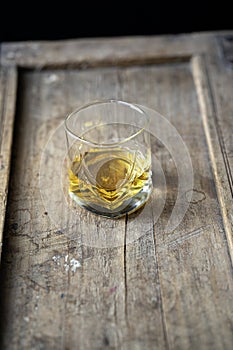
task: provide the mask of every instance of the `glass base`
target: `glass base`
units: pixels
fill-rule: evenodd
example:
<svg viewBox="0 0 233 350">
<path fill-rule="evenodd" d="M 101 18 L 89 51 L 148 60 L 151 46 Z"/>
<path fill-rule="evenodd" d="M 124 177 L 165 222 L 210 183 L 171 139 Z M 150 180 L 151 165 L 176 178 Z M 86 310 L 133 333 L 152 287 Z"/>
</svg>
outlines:
<svg viewBox="0 0 233 350">
<path fill-rule="evenodd" d="M 75 193 L 70 192 L 70 197 L 81 207 L 95 214 L 108 218 L 117 219 L 126 215 L 127 214 L 131 214 L 138 210 L 139 209 L 146 203 L 149 198 L 153 188 L 152 184 L 148 185 L 149 186 L 144 187 L 139 193 L 131 198 L 125 201 L 121 206 L 116 209 L 118 210 L 112 210 L 101 206 L 95 205 L 92 203 L 85 202 L 81 201 L 79 197 L 74 194 Z"/>
</svg>

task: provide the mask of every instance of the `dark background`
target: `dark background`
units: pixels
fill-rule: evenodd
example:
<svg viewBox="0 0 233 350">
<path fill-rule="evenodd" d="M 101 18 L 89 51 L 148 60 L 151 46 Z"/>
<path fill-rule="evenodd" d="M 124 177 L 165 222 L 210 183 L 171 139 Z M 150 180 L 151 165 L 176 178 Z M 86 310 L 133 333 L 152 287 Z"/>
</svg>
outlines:
<svg viewBox="0 0 233 350">
<path fill-rule="evenodd" d="M 222 1 L 190 1 L 182 2 L 146 1 L 135 0 L 134 2 L 114 2 L 110 1 L 105 4 L 96 1 L 92 3 L 82 2 L 78 1 L 74 2 L 67 1 L 59 3 L 44 2 L 32 2 L 25 4 L 22 2 L 3 4 L 0 8 L 1 13 L 0 20 L 0 42 L 15 41 L 40 40 L 56 40 L 73 38 L 92 37 L 101 37 L 143 35 L 174 34 L 206 31 L 231 30 L 233 26 L 232 12 L 230 2 Z"/>
</svg>

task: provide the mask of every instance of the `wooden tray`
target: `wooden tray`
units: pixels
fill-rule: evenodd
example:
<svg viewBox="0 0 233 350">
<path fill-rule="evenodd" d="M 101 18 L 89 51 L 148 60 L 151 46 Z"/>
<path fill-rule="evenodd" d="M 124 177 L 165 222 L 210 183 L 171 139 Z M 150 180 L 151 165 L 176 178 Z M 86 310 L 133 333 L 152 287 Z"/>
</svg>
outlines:
<svg viewBox="0 0 233 350">
<path fill-rule="evenodd" d="M 150 37 L 129 37 L 105 39 L 90 39 L 50 42 L 2 43 L 1 49 L 0 96 L 0 187 L 1 203 L 0 238 L 4 228 L 3 238 L 1 279 L 1 349 L 199 349 L 231 349 L 233 342 L 232 223 L 232 145 L 233 107 L 232 32 L 215 32 L 189 35 Z M 104 219 L 81 210 L 78 216 L 67 229 L 54 227 L 41 199 L 39 178 L 41 155 L 49 138 L 66 115 L 76 107 L 97 98 L 116 98 L 139 103 L 158 110 L 175 126 L 188 148 L 193 163 L 194 177 L 193 196 L 188 210 L 182 222 L 173 232 L 167 233 L 163 229 L 175 204 L 178 184 L 177 172 L 169 153 L 163 145 L 157 145 L 157 155 L 166 176 L 167 186 L 166 204 L 160 219 L 154 224 L 152 209 L 145 223 L 136 221 L 134 217 L 128 217 L 115 221 Z M 90 233 L 94 241 L 103 233 L 107 239 L 118 231 L 120 239 L 118 247 L 102 248 L 84 244 L 81 238 Z M 58 184 L 54 183 L 51 189 L 51 197 L 55 199 Z M 136 233 L 139 238 L 127 244 L 127 237 Z M 47 171 L 50 175 L 57 170 L 50 167 Z M 62 223 L 64 213 L 59 209 Z"/>
</svg>

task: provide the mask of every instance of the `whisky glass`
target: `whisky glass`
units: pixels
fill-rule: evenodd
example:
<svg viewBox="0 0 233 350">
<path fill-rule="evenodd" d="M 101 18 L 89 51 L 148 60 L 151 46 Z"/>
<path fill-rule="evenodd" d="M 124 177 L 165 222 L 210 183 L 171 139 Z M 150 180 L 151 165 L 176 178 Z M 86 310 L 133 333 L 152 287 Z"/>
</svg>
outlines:
<svg viewBox="0 0 233 350">
<path fill-rule="evenodd" d="M 149 117 L 141 108 L 134 104 L 118 100 L 94 101 L 74 111 L 65 118 L 65 129 L 67 144 L 67 157 L 69 184 L 67 190 L 70 198 L 80 206 L 96 214 L 111 218 L 118 218 L 126 214 L 130 214 L 144 205 L 150 196 L 152 189 L 151 158 L 150 135 L 148 131 Z"/>
</svg>

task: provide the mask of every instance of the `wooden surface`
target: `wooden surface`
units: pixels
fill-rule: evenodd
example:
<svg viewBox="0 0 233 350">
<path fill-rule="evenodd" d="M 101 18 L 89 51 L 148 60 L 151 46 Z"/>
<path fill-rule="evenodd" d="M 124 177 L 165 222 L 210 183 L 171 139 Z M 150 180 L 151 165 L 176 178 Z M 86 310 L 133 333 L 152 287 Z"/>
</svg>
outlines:
<svg viewBox="0 0 233 350">
<path fill-rule="evenodd" d="M 76 349 L 80 350 L 105 349 L 202 349 L 231 350 L 233 345 L 232 206 L 232 154 L 233 106 L 232 97 L 233 69 L 232 64 L 233 32 L 174 36 L 76 40 L 60 42 L 3 43 L 1 50 L 0 101 L 1 121 L 0 146 L 4 166 L 0 169 L 1 221 L 0 230 L 4 226 L 1 271 L 1 349 Z M 164 229 L 176 200 L 178 179 L 174 161 L 164 145 L 155 142 L 156 155 L 166 176 L 167 195 L 165 207 L 158 221 L 154 223 L 156 200 L 151 202 L 146 216 L 125 218 L 115 221 L 104 219 L 80 209 L 77 216 L 70 214 L 68 226 L 62 206 L 58 202 L 54 210 L 58 211 L 60 227 L 56 227 L 42 201 L 40 185 L 40 161 L 48 140 L 67 114 L 75 108 L 96 98 L 117 98 L 144 105 L 159 111 L 175 126 L 188 148 L 193 163 L 194 185 L 190 206 L 181 224 L 172 232 L 166 233 Z M 48 166 L 48 186 L 55 203 L 60 184 L 52 179 L 57 170 L 55 166 Z M 98 246 L 99 237 L 105 237 L 108 248 Z M 108 243 L 113 235 L 117 235 L 117 245 L 111 247 Z M 58 139 L 54 144 L 59 149 L 62 142 Z M 11 146 L 14 122 L 13 146 Z M 86 244 L 89 236 L 91 244 Z"/>
<path fill-rule="evenodd" d="M 15 111 L 16 92 L 17 86 L 17 80 L 16 69 L 13 67 L 6 69 L 3 67 L 0 71 L 0 211 L 1 215 L 0 220 L 0 254 L 1 256 L 2 242 L 2 237 L 5 215 L 6 206 L 8 190 L 8 186 L 10 166 L 11 151 L 12 145 L 13 127 Z"/>
</svg>

